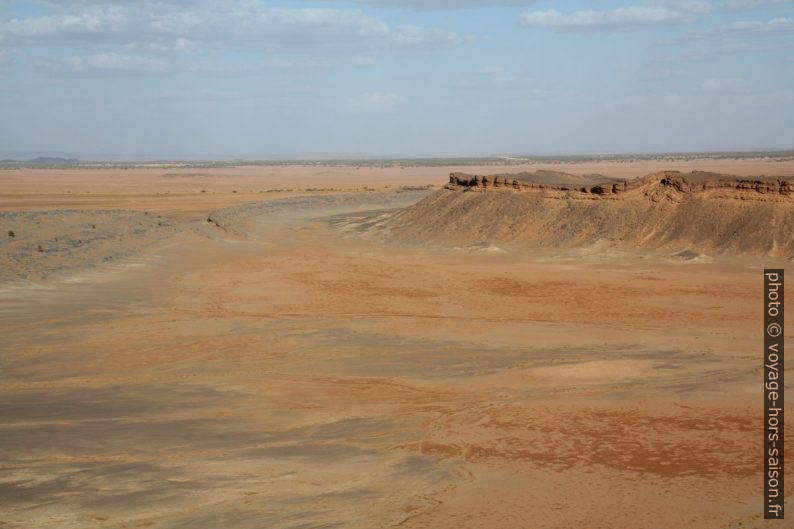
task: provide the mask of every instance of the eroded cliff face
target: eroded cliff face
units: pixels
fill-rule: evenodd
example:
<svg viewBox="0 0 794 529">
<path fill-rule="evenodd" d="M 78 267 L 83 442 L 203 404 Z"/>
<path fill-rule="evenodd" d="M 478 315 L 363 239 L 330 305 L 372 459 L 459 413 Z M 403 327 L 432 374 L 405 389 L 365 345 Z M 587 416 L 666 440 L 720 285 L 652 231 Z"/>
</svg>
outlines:
<svg viewBox="0 0 794 529">
<path fill-rule="evenodd" d="M 533 173 L 523 173 L 519 175 L 473 175 L 457 172 L 451 173 L 446 187 L 450 189 L 458 187 L 470 190 L 494 190 L 498 189 L 541 193 L 550 198 L 604 198 L 613 199 L 625 194 L 640 190 L 648 197 L 666 196 L 672 198 L 669 192 L 685 194 L 694 193 L 707 193 L 714 198 L 772 199 L 777 198 L 786 199 L 794 196 L 794 179 L 781 179 L 764 177 L 752 178 L 741 178 L 717 173 L 701 172 L 682 173 L 677 171 L 665 171 L 630 180 L 616 180 L 598 175 L 578 177 L 570 174 L 544 171 Z"/>
<path fill-rule="evenodd" d="M 597 175 L 582 176 L 549 172 L 483 176 L 452 173 L 447 184 L 436 193 L 391 218 L 386 228 L 400 240 L 466 245 L 485 241 L 557 249 L 597 246 L 636 250 L 687 251 L 710 254 L 794 256 L 794 178 L 741 178 L 714 173 L 665 171 L 630 180 L 619 180 Z"/>
<path fill-rule="evenodd" d="M 515 175 L 471 175 L 459 172 L 451 173 L 449 179 L 449 186 L 461 187 L 474 190 L 497 189 L 511 189 L 517 191 L 543 191 L 547 193 L 561 192 L 573 196 L 577 193 L 603 195 L 622 192 L 634 185 L 634 181 L 623 180 L 617 181 L 603 177 L 603 181 L 597 177 L 580 176 L 550 171 L 539 171 L 534 173 L 523 173 Z"/>
</svg>

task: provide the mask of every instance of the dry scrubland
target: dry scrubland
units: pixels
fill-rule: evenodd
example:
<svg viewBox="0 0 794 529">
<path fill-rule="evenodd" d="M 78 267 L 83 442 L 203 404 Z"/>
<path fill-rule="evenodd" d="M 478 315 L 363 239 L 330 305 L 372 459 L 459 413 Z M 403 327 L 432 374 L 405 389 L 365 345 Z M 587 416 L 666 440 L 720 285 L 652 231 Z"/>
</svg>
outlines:
<svg viewBox="0 0 794 529">
<path fill-rule="evenodd" d="M 559 225 L 559 206 L 498 191 L 479 193 L 443 188 L 451 171 L 484 174 L 544 169 L 628 179 L 664 170 L 699 170 L 743 176 L 793 176 L 794 162 L 769 160 L 668 161 L 547 165 L 519 167 L 285 167 L 16 170 L 0 171 L 0 334 L 0 527 L 295 528 L 318 527 L 761 528 L 761 374 L 762 268 L 787 265 L 789 238 L 771 252 L 756 244 L 721 245 L 688 240 L 702 232 L 698 208 L 680 213 L 678 236 L 645 246 L 639 240 L 576 236 L 592 215 L 574 216 L 568 232 L 541 231 Z M 790 206 L 779 204 L 750 216 L 781 230 Z M 663 204 L 649 214 L 661 222 L 675 215 L 683 201 Z M 627 223 L 647 228 L 636 204 L 625 211 Z M 708 218 L 737 211 L 721 205 Z"/>
</svg>

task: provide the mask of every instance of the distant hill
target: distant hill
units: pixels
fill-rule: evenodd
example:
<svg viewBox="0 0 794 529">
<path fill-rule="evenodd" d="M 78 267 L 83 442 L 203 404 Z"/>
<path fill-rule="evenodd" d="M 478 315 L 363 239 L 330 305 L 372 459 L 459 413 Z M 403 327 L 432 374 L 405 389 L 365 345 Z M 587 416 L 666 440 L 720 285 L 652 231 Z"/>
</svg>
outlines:
<svg viewBox="0 0 794 529">
<path fill-rule="evenodd" d="M 77 157 L 72 153 L 67 151 L 55 150 L 32 150 L 4 149 L 0 148 L 0 159 L 6 160 L 23 161 L 30 160 L 39 157 L 69 158 Z"/>
<path fill-rule="evenodd" d="M 74 164 L 79 163 L 79 159 L 75 158 L 49 157 L 37 157 L 27 161 L 27 163 L 42 164 Z"/>
<path fill-rule="evenodd" d="M 18 159 L 6 159 L 0 160 L 0 164 L 11 165 L 70 165 L 79 164 L 80 160 L 76 158 L 54 157 L 40 156 L 30 159 L 26 159 L 22 160 Z"/>
</svg>

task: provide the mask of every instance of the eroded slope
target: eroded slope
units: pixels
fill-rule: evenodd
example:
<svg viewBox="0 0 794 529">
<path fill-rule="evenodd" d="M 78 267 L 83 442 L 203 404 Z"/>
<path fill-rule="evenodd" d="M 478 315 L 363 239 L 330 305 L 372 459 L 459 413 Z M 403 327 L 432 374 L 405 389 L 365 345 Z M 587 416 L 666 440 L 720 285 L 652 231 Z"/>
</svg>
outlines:
<svg viewBox="0 0 794 529">
<path fill-rule="evenodd" d="M 607 243 L 617 247 L 674 250 L 691 250 L 696 252 L 788 256 L 794 253 L 794 179 L 757 177 L 743 178 L 704 172 L 683 173 L 668 171 L 630 180 L 618 180 L 596 175 L 578 177 L 566 174 L 528 173 L 517 175 L 476 176 L 454 173 L 450 175 L 450 183 L 436 193 L 392 218 L 387 227 L 394 236 L 404 241 L 470 244 L 483 241 L 500 242 L 519 242 L 541 247 L 565 248 Z"/>
</svg>

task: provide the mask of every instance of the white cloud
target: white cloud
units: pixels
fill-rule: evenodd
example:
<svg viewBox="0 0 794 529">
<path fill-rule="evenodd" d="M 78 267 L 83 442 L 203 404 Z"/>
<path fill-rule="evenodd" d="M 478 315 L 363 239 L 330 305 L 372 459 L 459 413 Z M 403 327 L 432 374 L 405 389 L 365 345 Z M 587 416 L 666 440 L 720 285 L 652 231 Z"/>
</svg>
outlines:
<svg viewBox="0 0 794 529">
<path fill-rule="evenodd" d="M 351 107 L 373 110 L 377 110 L 386 109 L 394 107 L 400 103 L 401 97 L 395 93 L 387 92 L 372 92 L 359 95 L 351 98 Z"/>
<path fill-rule="evenodd" d="M 609 10 L 584 10 L 564 13 L 556 10 L 534 11 L 522 13 L 519 20 L 520 24 L 528 28 L 549 30 L 561 33 L 578 33 L 634 29 L 655 26 L 678 24 L 693 22 L 705 16 L 721 13 L 745 11 L 790 3 L 794 0 L 725 0 L 721 1 L 691 0 L 673 0 L 669 1 L 657 1 L 650 4 L 621 7 Z"/>
<path fill-rule="evenodd" d="M 396 47 L 403 48 L 416 48 L 433 49 L 461 44 L 472 39 L 469 37 L 463 36 L 446 30 L 434 28 L 425 28 L 414 26 L 399 26 L 392 36 L 392 42 Z"/>
<path fill-rule="evenodd" d="M 360 55 L 353 58 L 353 63 L 356 67 L 363 68 L 367 68 L 375 65 L 378 61 L 374 56 L 370 55 Z"/>
<path fill-rule="evenodd" d="M 389 28 L 384 22 L 358 11 L 327 9 L 313 9 L 263 8 L 256 5 L 239 6 L 232 10 L 222 10 L 205 7 L 180 9 L 170 6 L 117 5 L 102 7 L 89 7 L 80 12 L 51 15 L 35 18 L 13 19 L 0 24 L 0 36 L 10 41 L 25 40 L 40 42 L 66 40 L 77 41 L 81 38 L 94 41 L 100 36 L 116 40 L 144 36 L 195 38 L 203 40 L 250 40 L 261 41 L 274 40 L 292 35 L 295 40 L 334 36 L 369 38 L 388 36 Z"/>
<path fill-rule="evenodd" d="M 717 39 L 739 39 L 747 37 L 759 38 L 764 37 L 772 37 L 784 35 L 788 35 L 794 33 L 794 18 L 779 17 L 770 20 L 762 21 L 739 21 L 698 32 L 692 32 L 687 34 L 679 40 L 683 42 L 697 40 L 706 40 L 711 41 Z"/>
<path fill-rule="evenodd" d="M 80 13 L 70 13 L 44 16 L 36 18 L 13 19 L 0 23 L 0 40 L 12 41 L 17 40 L 29 40 L 34 41 L 59 36 L 65 37 L 82 35 L 86 36 L 123 30 L 129 26 L 129 18 L 123 9 L 114 7 L 106 9 L 93 9 Z"/>
<path fill-rule="evenodd" d="M 778 48 L 774 46 L 767 46 L 761 45 L 755 42 L 726 42 L 722 41 L 717 43 L 707 43 L 706 45 L 688 46 L 679 52 L 662 55 L 657 59 L 661 62 L 674 63 L 697 61 L 712 60 L 719 57 L 735 57 L 742 54 L 765 53 L 775 52 Z"/>
<path fill-rule="evenodd" d="M 264 69 L 300 69 L 312 64 L 326 64 L 329 57 L 370 57 L 389 49 L 435 49 L 459 45 L 472 39 L 445 29 L 407 25 L 394 27 L 359 10 L 343 9 L 291 8 L 266 7 L 258 2 L 197 3 L 165 1 L 161 2 L 131 3 L 81 2 L 67 6 L 55 3 L 56 14 L 0 20 L 0 42 L 10 49 L 45 45 L 64 51 L 74 51 L 78 57 L 71 59 L 47 59 L 47 63 L 71 64 L 73 70 L 90 70 L 120 71 L 128 69 L 111 67 L 114 63 L 138 65 L 128 70 L 155 71 L 169 55 L 173 65 L 188 71 L 198 71 L 208 62 L 222 62 L 220 56 L 227 52 L 241 62 L 250 60 L 250 64 L 219 64 L 220 68 L 228 72 L 236 70 L 243 73 Z M 47 49 L 39 48 L 35 53 L 47 57 Z M 264 54 L 271 58 L 265 60 L 258 59 Z"/>
<path fill-rule="evenodd" d="M 715 13 L 742 11 L 746 11 L 784 4 L 793 2 L 790 0 L 726 0 L 716 1 L 694 0 L 674 0 L 663 2 L 658 2 L 656 4 L 680 11 L 704 15 Z"/>
<path fill-rule="evenodd" d="M 165 61 L 142 56 L 111 53 L 102 53 L 84 56 L 74 56 L 46 63 L 46 67 L 53 71 L 65 71 L 78 73 L 91 72 L 113 72 L 136 73 L 154 73 L 166 70 L 169 65 Z"/>
<path fill-rule="evenodd" d="M 194 53 L 200 51 L 202 47 L 199 43 L 185 38 L 181 37 L 167 41 L 145 41 L 131 42 L 124 45 L 125 49 L 135 52 L 155 54 L 171 54 Z"/>
<path fill-rule="evenodd" d="M 188 72 L 218 76 L 238 76 L 256 74 L 265 71 L 279 71 L 284 72 L 289 71 L 312 70 L 328 66 L 330 62 L 304 57 L 271 57 L 267 58 L 257 58 L 241 61 L 224 62 L 220 63 L 205 61 L 191 65 L 187 68 Z"/>
<path fill-rule="evenodd" d="M 790 33 L 794 33 L 794 19 L 782 17 L 764 21 L 743 21 L 737 22 L 718 28 L 717 32 L 726 33 L 730 33 L 759 36 L 766 35 Z"/>
<path fill-rule="evenodd" d="M 433 11 L 460 10 L 474 8 L 494 6 L 515 6 L 526 5 L 540 1 L 538 0 L 352 0 L 354 3 L 373 6 L 386 6 L 404 8 L 420 11 Z M 336 1 L 334 0 L 324 0 L 327 1 Z"/>
<path fill-rule="evenodd" d="M 565 13 L 554 10 L 538 11 L 523 13 L 520 18 L 520 24 L 528 28 L 539 29 L 545 29 L 558 32 L 592 32 L 627 29 L 683 23 L 692 20 L 692 15 L 662 7 L 631 6 L 605 11 L 598 11 L 590 10 Z"/>
</svg>

